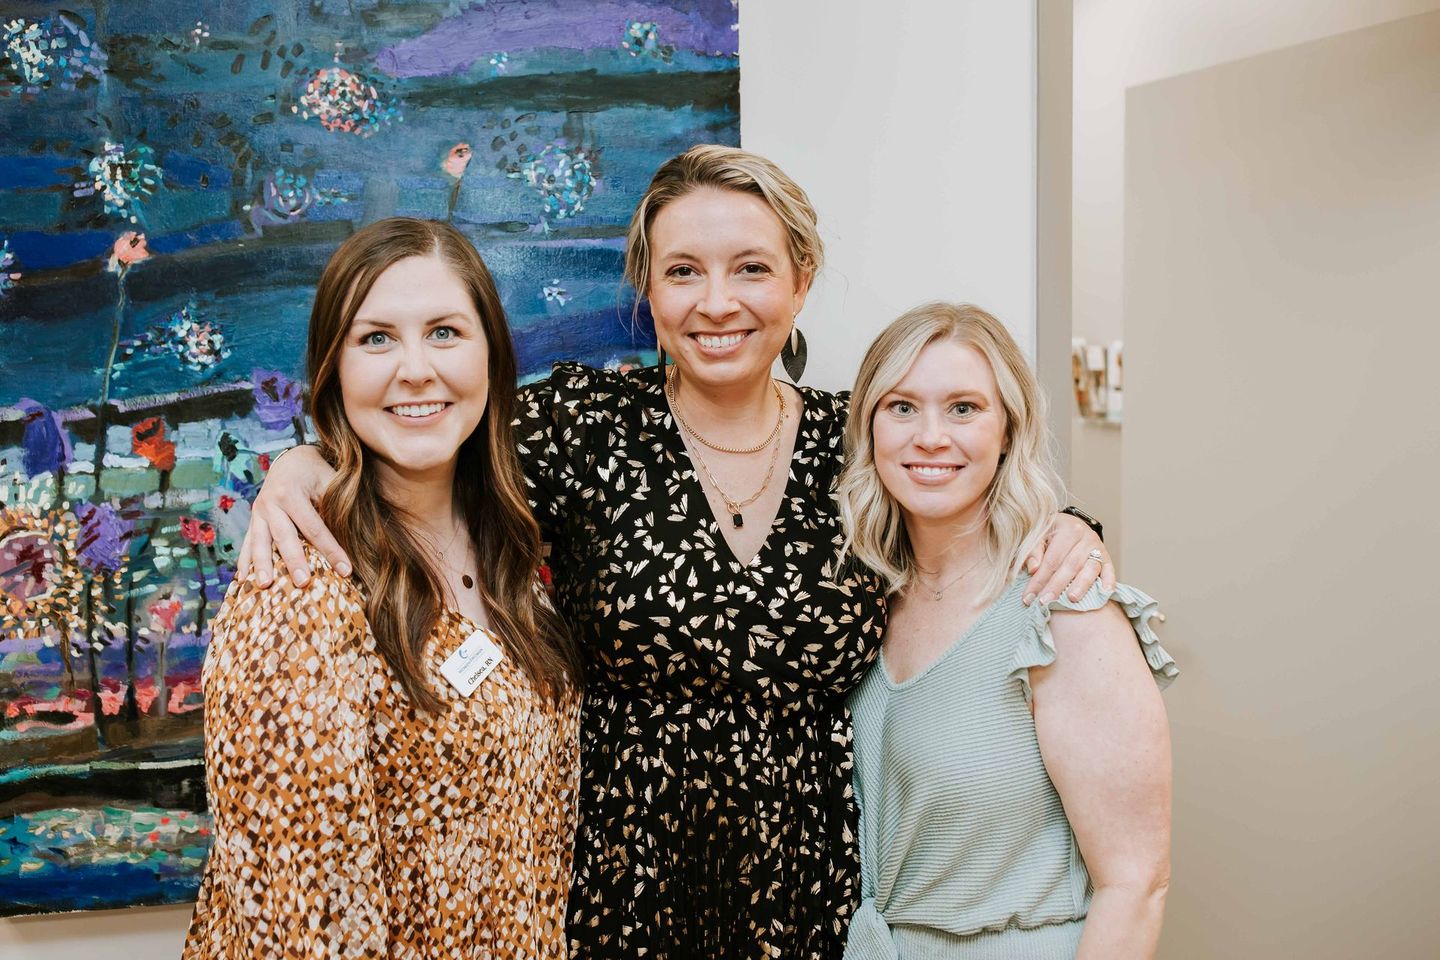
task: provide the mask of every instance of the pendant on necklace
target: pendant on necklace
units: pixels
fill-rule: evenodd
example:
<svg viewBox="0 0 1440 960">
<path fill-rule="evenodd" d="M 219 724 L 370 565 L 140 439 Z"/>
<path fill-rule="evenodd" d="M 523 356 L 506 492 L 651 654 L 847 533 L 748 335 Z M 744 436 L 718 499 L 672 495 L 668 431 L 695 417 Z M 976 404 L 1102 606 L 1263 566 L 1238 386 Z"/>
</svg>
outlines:
<svg viewBox="0 0 1440 960">
<path fill-rule="evenodd" d="M 743 517 L 741 513 L 737 511 L 732 514 L 732 523 L 735 528 L 743 528 Z"/>
<path fill-rule="evenodd" d="M 932 599 L 935 602 L 939 602 L 942 598 L 942 591 L 934 591 Z"/>
<path fill-rule="evenodd" d="M 468 574 L 462 574 L 461 580 L 463 585 L 466 589 L 470 589 L 474 587 L 474 579 Z"/>
</svg>

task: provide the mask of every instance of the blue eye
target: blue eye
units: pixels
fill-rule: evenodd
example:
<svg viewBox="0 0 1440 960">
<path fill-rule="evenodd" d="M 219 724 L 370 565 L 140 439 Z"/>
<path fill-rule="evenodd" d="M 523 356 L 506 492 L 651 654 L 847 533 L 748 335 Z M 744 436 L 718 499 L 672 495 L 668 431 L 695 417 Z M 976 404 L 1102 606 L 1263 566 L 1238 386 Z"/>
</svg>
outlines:
<svg viewBox="0 0 1440 960">
<path fill-rule="evenodd" d="M 380 331 L 373 331 L 361 337 L 361 344 L 365 346 L 383 346 L 389 339 L 389 335 Z"/>
<path fill-rule="evenodd" d="M 965 402 L 958 402 L 952 406 L 951 410 L 958 415 L 963 417 L 973 415 L 978 409 L 973 403 Z"/>
<path fill-rule="evenodd" d="M 887 409 L 892 413 L 901 416 L 905 416 L 914 412 L 914 406 L 910 402 L 902 400 L 896 400 L 887 405 Z"/>
<path fill-rule="evenodd" d="M 447 326 L 437 327 L 431 334 L 436 339 L 442 341 L 449 341 L 455 339 L 457 335 L 455 328 Z"/>
</svg>

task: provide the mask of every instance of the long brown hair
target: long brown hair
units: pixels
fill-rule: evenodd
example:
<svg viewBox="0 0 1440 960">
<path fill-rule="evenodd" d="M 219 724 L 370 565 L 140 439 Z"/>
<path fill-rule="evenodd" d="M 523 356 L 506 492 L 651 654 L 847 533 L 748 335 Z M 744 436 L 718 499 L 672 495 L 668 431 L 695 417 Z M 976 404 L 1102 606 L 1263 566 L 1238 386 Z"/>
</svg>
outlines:
<svg viewBox="0 0 1440 960">
<path fill-rule="evenodd" d="M 542 561 L 540 530 L 530 510 L 512 434 L 516 363 L 508 324 L 494 280 L 476 249 L 453 225 L 398 216 L 370 224 L 347 239 L 331 257 L 318 284 L 308 333 L 307 368 L 311 384 L 310 406 L 322 453 L 338 473 L 320 500 L 320 513 L 353 561 L 356 576 L 366 595 L 366 615 L 380 652 L 410 698 L 420 709 L 439 711 L 443 704 L 427 684 L 422 664 L 423 647 L 442 612 L 445 592 L 442 578 L 404 506 L 387 499 L 380 486 L 373 453 L 362 444 L 345 415 L 339 377 L 339 359 L 353 318 L 379 276 L 397 261 L 414 256 L 440 256 L 470 293 L 488 343 L 488 405 L 479 425 L 461 445 L 453 494 L 480 560 L 477 583 L 494 631 L 505 649 L 537 686 L 555 698 L 581 677 L 581 656 L 558 615 L 542 598 L 537 575 Z"/>
</svg>

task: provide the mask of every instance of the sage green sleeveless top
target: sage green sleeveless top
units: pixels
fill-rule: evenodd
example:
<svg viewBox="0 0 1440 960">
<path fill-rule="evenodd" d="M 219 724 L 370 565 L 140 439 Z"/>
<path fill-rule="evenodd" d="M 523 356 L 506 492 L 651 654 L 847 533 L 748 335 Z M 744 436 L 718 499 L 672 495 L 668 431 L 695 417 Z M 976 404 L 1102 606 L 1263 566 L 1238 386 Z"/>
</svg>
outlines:
<svg viewBox="0 0 1440 960">
<path fill-rule="evenodd" d="M 1053 664 L 1056 654 L 1048 623 L 1052 609 L 1096 610 L 1113 598 L 1129 617 L 1157 682 L 1163 687 L 1179 672 L 1149 625 L 1158 607 L 1149 596 L 1123 584 L 1107 595 L 1097 582 L 1080 601 L 1027 606 L 1020 603 L 1028 576 L 1022 575 L 926 670 L 902 684 L 891 682 L 882 656 L 850 698 L 854 726 L 855 788 L 860 814 L 863 901 L 849 928 L 845 960 L 1067 960 L 1074 957 L 1091 894 L 1089 877 L 1057 793 L 1045 771 L 1029 706 L 1029 668 Z"/>
</svg>

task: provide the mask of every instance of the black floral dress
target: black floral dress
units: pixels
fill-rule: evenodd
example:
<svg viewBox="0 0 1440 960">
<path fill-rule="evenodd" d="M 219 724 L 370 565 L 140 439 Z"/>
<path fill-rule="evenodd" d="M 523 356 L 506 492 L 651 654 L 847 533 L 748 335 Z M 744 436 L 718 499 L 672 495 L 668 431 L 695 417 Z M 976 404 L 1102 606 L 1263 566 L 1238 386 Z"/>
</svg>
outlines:
<svg viewBox="0 0 1440 960">
<path fill-rule="evenodd" d="M 521 390 L 517 439 L 540 523 L 550 541 L 558 602 L 585 650 L 589 670 L 582 725 L 582 786 L 568 934 L 574 958 L 839 958 L 859 887 L 855 808 L 851 788 L 851 726 L 844 700 L 877 655 L 885 608 L 878 582 L 854 564 L 837 565 L 841 533 L 833 491 L 841 463 L 845 398 L 802 387 L 804 407 L 784 499 L 768 538 L 753 561 L 742 566 L 725 543 L 664 398 L 656 368 L 620 373 L 558 363 L 549 379 Z"/>
</svg>

